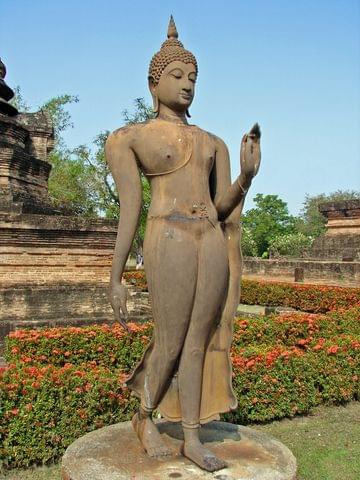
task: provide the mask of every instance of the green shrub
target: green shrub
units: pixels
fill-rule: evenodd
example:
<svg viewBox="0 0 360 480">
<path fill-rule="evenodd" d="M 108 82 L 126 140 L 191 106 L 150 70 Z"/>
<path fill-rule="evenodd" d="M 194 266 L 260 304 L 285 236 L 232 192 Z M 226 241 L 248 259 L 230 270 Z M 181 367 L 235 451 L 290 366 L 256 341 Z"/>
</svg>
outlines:
<svg viewBox="0 0 360 480">
<path fill-rule="evenodd" d="M 256 257 L 258 254 L 257 245 L 249 229 L 245 227 L 242 227 L 241 238 L 241 246 L 242 254 L 245 256 Z"/>
<path fill-rule="evenodd" d="M 19 362 L 26 364 L 46 365 L 50 363 L 54 366 L 61 367 L 69 363 L 76 365 L 93 362 L 99 366 L 110 368 L 120 368 L 127 373 L 140 358 L 144 349 L 144 344 L 150 339 L 153 325 L 149 322 L 143 325 L 129 323 L 130 333 L 125 332 L 119 324 L 107 325 L 95 325 L 87 327 L 62 327 L 34 330 L 19 330 L 12 333 L 7 337 L 5 348 L 5 356 L 10 363 Z"/>
<path fill-rule="evenodd" d="M 269 245 L 269 251 L 271 257 L 279 257 L 283 256 L 294 257 L 301 257 L 307 254 L 312 244 L 312 238 L 302 233 L 291 233 L 289 234 L 276 236 L 270 240 Z"/>
<path fill-rule="evenodd" d="M 116 422 L 129 420 L 139 404 L 123 384 L 129 372 L 141 356 L 152 332 L 152 324 L 138 326 L 130 324 L 131 334 L 125 333 L 118 325 L 24 330 L 11 333 L 6 340 L 6 356 L 10 367 L 0 370 L 0 458 L 5 468 L 26 467 L 31 464 L 52 462 L 60 458 L 67 446 L 84 433 Z M 236 411 L 225 415 L 225 419 L 240 423 L 269 420 L 306 412 L 319 403 L 337 403 L 360 398 L 360 306 L 351 309 L 334 311 L 324 315 L 295 313 L 250 319 L 237 318 L 235 322 L 233 347 L 231 351 L 233 366 L 233 386 L 240 404 Z"/>
<path fill-rule="evenodd" d="M 341 308 L 349 308 L 355 305 L 360 305 L 360 288 L 330 286 L 306 284 L 301 284 L 278 282 L 261 281 L 242 279 L 241 284 L 241 302 L 247 304 L 252 304 L 272 306 L 288 306 L 303 311 L 317 313 L 323 313 Z M 133 272 L 126 272 L 125 277 L 127 281 L 132 283 L 140 289 L 147 290 L 146 276 L 144 271 L 135 271 Z"/>
<path fill-rule="evenodd" d="M 321 313 L 342 308 L 349 308 L 356 305 L 360 305 L 360 288 L 341 287 L 320 285 L 285 283 L 277 282 L 265 282 L 243 279 L 241 285 L 241 303 L 248 304 L 254 304 L 270 306 L 286 306 L 308 312 Z"/>
<path fill-rule="evenodd" d="M 0 458 L 4 467 L 26 467 L 34 463 L 45 463 L 58 459 L 75 439 L 87 432 L 112 423 L 129 420 L 138 402 L 130 394 L 129 390 L 121 387 L 125 375 L 119 370 L 111 370 L 90 365 L 76 366 L 69 364 L 59 368 L 50 365 L 39 367 L 20 364 L 12 364 L 0 375 L 0 403 L 1 407 L 0 438 Z"/>
</svg>

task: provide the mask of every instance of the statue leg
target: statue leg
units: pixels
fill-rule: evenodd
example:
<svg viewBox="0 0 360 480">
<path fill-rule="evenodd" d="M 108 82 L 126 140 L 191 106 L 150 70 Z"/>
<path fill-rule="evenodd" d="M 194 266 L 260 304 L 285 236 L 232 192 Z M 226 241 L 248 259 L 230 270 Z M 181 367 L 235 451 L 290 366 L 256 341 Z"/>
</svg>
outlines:
<svg viewBox="0 0 360 480">
<path fill-rule="evenodd" d="M 135 378 L 134 383 L 141 386 L 141 405 L 140 412 L 133 418 L 133 425 L 144 448 L 150 456 L 161 456 L 169 453 L 151 419 L 151 414 L 160 402 L 168 387 L 173 375 L 177 368 L 179 359 L 184 343 L 193 307 L 197 278 L 197 254 L 198 248 L 197 241 L 192 230 L 193 225 L 178 226 L 163 219 L 157 219 L 148 223 L 144 248 L 145 267 L 152 306 L 154 321 L 154 344 L 151 352 Z"/>
<path fill-rule="evenodd" d="M 209 450 L 202 445 L 199 438 L 202 375 L 205 353 L 210 334 L 214 329 L 215 323 L 219 318 L 219 311 L 223 303 L 228 281 L 228 256 L 223 234 L 218 227 L 215 231 L 212 227 L 205 232 L 200 245 L 198 261 L 198 274 L 196 292 L 190 323 L 181 357 L 179 368 L 179 376 L 180 398 L 184 439 L 183 454 L 207 471 L 215 471 L 226 467 L 226 463 L 218 458 Z"/>
</svg>

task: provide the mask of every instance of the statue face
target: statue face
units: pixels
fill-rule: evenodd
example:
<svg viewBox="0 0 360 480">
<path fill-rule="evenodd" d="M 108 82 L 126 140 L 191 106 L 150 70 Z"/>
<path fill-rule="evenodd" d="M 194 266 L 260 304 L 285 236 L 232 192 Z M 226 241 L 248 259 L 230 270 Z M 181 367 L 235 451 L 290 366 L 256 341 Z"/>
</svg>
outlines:
<svg viewBox="0 0 360 480">
<path fill-rule="evenodd" d="M 177 112 L 185 112 L 190 106 L 194 96 L 196 77 L 196 70 L 194 65 L 190 63 L 186 64 L 180 61 L 173 61 L 164 70 L 157 85 L 151 85 L 150 87 L 152 94 L 155 94 L 158 98 L 159 102 Z"/>
</svg>

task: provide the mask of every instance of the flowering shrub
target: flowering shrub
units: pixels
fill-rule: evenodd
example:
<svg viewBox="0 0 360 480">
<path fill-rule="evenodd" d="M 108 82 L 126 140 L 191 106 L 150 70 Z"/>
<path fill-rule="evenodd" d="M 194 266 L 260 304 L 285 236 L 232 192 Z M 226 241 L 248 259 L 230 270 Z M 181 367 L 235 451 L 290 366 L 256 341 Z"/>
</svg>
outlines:
<svg viewBox="0 0 360 480">
<path fill-rule="evenodd" d="M 305 255 L 308 253 L 313 241 L 312 238 L 302 233 L 290 233 L 283 235 L 279 235 L 272 238 L 269 243 L 269 251 L 271 257 L 279 257 L 283 256 L 294 257 L 300 257 Z"/>
<path fill-rule="evenodd" d="M 20 330 L 10 333 L 7 339 L 5 350 L 5 356 L 11 363 L 46 365 L 50 363 L 57 367 L 61 367 L 68 363 L 76 365 L 92 362 L 96 365 L 111 368 L 120 368 L 125 372 L 129 372 L 135 362 L 140 359 L 144 346 L 149 340 L 152 330 L 152 323 L 140 325 L 129 323 L 130 333 L 125 332 L 119 324 L 107 325 L 96 325 L 85 327 L 60 327 L 36 330 Z"/>
<path fill-rule="evenodd" d="M 242 279 L 241 302 L 247 304 L 254 304 L 270 306 L 288 306 L 303 311 L 317 313 L 323 313 L 341 308 L 348 308 L 356 305 L 360 305 L 360 288 L 342 287 L 306 284 L 302 285 L 289 283 L 271 282 L 264 282 Z"/>
<path fill-rule="evenodd" d="M 125 376 L 120 370 L 112 370 L 97 367 L 91 364 L 79 366 L 67 364 L 60 368 L 49 365 L 38 367 L 20 363 L 12 364 L 0 374 L 0 399 L 1 411 L 0 432 L 0 456 L 5 467 L 14 467 L 27 466 L 33 463 L 45 463 L 60 457 L 68 445 L 84 433 L 109 424 L 130 419 L 137 403 L 128 390 L 121 387 Z"/>
<path fill-rule="evenodd" d="M 129 283 L 134 285 L 138 288 L 143 291 L 147 291 L 148 288 L 145 274 L 144 270 L 131 270 L 124 272 L 123 276 L 125 280 Z"/>
<path fill-rule="evenodd" d="M 256 257 L 258 254 L 258 250 L 256 242 L 254 238 L 250 229 L 244 226 L 242 227 L 241 236 L 241 246 L 242 254 L 245 256 Z"/>
<path fill-rule="evenodd" d="M 300 284 L 278 282 L 260 281 L 242 279 L 241 286 L 241 302 L 245 304 L 252 304 L 270 306 L 286 306 L 307 312 L 322 313 L 341 308 L 348 308 L 355 305 L 360 305 L 360 288 L 342 287 L 318 285 L 306 284 Z M 146 277 L 144 271 L 131 271 L 125 273 L 125 279 L 143 290 L 147 289 Z"/>
<path fill-rule="evenodd" d="M 0 372 L 0 455 L 5 467 L 17 467 L 57 460 L 71 442 L 88 431 L 119 421 L 129 420 L 139 403 L 122 384 L 136 361 L 140 358 L 152 332 L 151 322 L 143 325 L 130 324 L 131 333 L 125 333 L 118 325 L 58 328 L 15 331 L 6 340 L 6 356 L 10 366 Z M 250 319 L 236 318 L 233 345 L 231 352 L 233 367 L 233 385 L 239 401 L 239 407 L 234 413 L 224 415 L 229 420 L 244 423 L 269 420 L 306 412 L 315 405 L 326 402 L 340 402 L 360 398 L 360 306 L 322 314 L 295 313 Z"/>
</svg>

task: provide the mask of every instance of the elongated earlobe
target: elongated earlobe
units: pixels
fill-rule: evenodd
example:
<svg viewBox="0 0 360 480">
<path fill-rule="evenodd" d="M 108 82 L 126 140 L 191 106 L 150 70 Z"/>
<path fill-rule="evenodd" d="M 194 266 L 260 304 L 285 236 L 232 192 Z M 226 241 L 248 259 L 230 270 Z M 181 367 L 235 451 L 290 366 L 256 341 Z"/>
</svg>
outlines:
<svg viewBox="0 0 360 480">
<path fill-rule="evenodd" d="M 153 97 L 153 111 L 156 117 L 158 115 L 159 111 L 159 103 L 157 95 L 154 94 Z"/>
<path fill-rule="evenodd" d="M 189 109 L 187 109 L 186 112 L 186 116 L 189 118 L 191 118 L 191 116 L 189 112 Z"/>
</svg>

